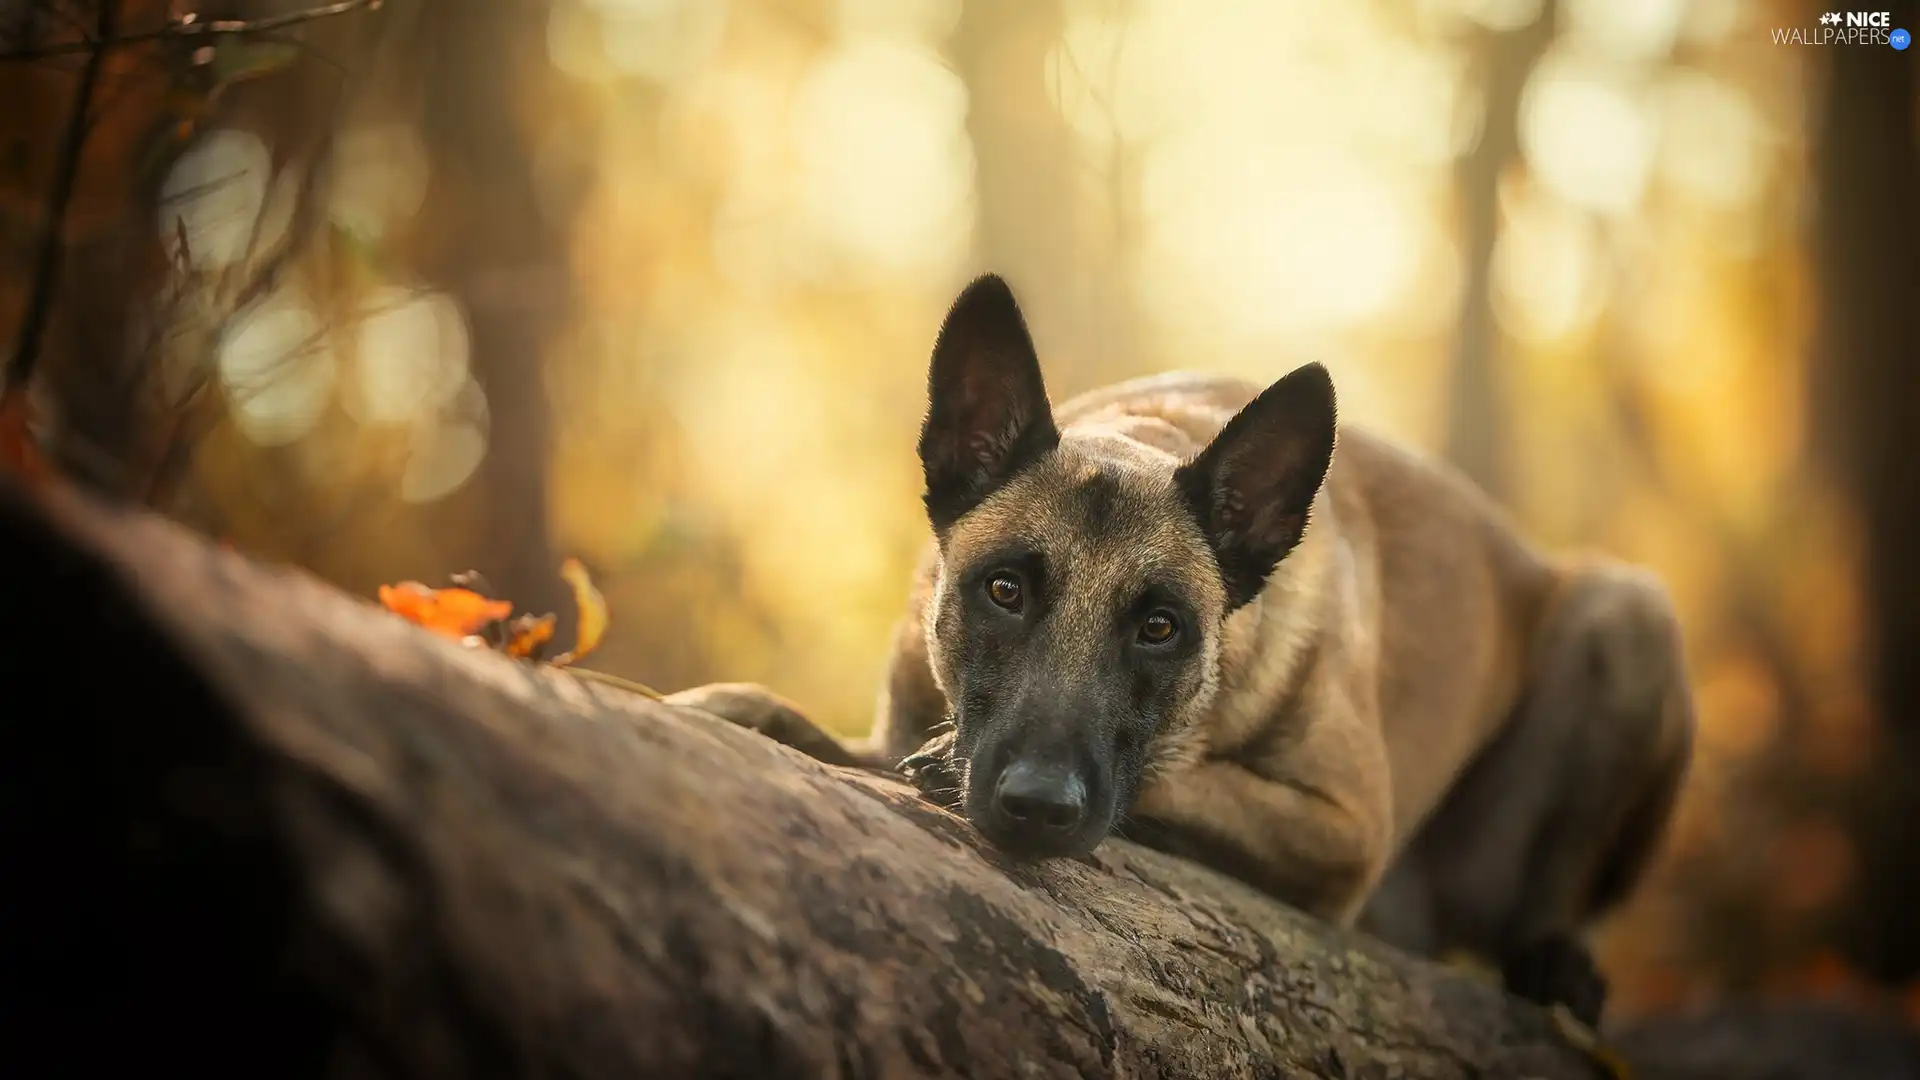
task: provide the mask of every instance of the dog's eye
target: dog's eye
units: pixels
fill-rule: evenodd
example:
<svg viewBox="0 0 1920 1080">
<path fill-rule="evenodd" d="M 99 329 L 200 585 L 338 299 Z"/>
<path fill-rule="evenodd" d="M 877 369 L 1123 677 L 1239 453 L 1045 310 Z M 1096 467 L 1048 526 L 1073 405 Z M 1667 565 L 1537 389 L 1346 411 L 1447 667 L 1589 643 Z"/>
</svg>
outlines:
<svg viewBox="0 0 1920 1080">
<path fill-rule="evenodd" d="M 1173 615 L 1165 611 L 1154 611 L 1143 621 L 1139 633 L 1140 640 L 1145 644 L 1153 646 L 1163 646 L 1174 640 L 1178 632 L 1178 625 Z"/>
<path fill-rule="evenodd" d="M 1000 573 L 991 577 L 987 583 L 987 592 L 991 601 L 998 606 L 1011 612 L 1016 612 L 1020 610 L 1023 598 L 1023 590 L 1019 578 L 1010 573 Z"/>
</svg>

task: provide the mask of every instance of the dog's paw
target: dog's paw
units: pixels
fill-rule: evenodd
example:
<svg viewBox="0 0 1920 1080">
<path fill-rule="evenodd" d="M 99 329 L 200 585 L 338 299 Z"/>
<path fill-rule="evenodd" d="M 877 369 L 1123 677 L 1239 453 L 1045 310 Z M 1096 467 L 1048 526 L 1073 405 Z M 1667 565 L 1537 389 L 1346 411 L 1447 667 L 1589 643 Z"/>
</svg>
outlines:
<svg viewBox="0 0 1920 1080">
<path fill-rule="evenodd" d="M 961 803 L 962 787 L 960 771 L 953 759 L 954 732 L 949 728 L 933 736 L 917 750 L 899 763 L 899 770 L 919 791 L 924 799 L 955 811 Z"/>
<path fill-rule="evenodd" d="M 1503 980 L 1509 992 L 1545 1007 L 1562 1005 L 1587 1028 L 1597 1029 L 1607 995 L 1607 984 L 1587 947 L 1571 935 L 1555 934 L 1534 940 L 1511 951 L 1502 963 Z"/>
<path fill-rule="evenodd" d="M 697 709 L 763 735 L 826 764 L 844 766 L 860 765 L 860 761 L 843 743 L 814 724 L 793 703 L 762 686 L 744 683 L 707 684 L 668 695 L 663 700 L 669 704 Z"/>
</svg>

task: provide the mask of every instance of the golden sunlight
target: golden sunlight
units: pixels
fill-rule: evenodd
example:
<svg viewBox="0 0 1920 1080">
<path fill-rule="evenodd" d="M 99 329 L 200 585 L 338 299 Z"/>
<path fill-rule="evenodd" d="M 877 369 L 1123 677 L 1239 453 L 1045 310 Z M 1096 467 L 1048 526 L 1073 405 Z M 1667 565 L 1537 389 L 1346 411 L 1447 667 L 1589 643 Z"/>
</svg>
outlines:
<svg viewBox="0 0 1920 1080">
<path fill-rule="evenodd" d="M 797 89 L 790 124 L 799 168 L 791 179 L 810 241 L 844 274 L 941 273 L 969 243 L 971 151 L 964 134 L 967 90 L 932 51 L 897 39 L 871 38 L 854 40 L 821 57 Z"/>
<path fill-rule="evenodd" d="M 1611 68 L 1563 52 L 1544 59 L 1523 100 L 1520 125 L 1523 148 L 1542 181 L 1571 203 L 1614 215 L 1630 213 L 1640 204 L 1656 148 L 1655 122 L 1636 91 Z"/>
</svg>

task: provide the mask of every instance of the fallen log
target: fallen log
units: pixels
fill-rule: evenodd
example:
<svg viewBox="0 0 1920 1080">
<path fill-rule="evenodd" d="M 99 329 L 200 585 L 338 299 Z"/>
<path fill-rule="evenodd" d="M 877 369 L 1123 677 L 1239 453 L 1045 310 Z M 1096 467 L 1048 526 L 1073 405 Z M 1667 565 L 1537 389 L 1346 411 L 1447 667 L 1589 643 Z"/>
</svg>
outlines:
<svg viewBox="0 0 1920 1080">
<path fill-rule="evenodd" d="M 104 1062 L 138 1046 L 142 1075 L 705 1077 L 1595 1077 L 1603 1074 L 1543 1013 L 1473 978 L 1321 925 L 1206 870 L 1116 841 L 1087 861 L 1017 865 L 986 849 L 966 825 L 887 777 L 825 766 L 708 715 L 441 640 L 297 572 L 256 564 L 155 519 L 54 491 L 29 499 L 0 492 L 0 591 L 11 630 L 0 660 L 6 714 L 0 821 L 10 872 L 0 892 L 8 1056 L 64 1061 L 75 1075 L 104 1075 Z"/>
</svg>

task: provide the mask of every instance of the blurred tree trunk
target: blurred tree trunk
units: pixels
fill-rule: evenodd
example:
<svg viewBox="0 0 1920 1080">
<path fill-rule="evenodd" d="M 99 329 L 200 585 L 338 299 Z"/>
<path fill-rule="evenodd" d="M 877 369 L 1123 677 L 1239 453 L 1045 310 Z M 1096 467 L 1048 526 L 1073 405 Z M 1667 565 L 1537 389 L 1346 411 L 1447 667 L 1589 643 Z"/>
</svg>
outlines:
<svg viewBox="0 0 1920 1080">
<path fill-rule="evenodd" d="M 1865 541 L 1863 576 L 1872 693 L 1885 742 L 1876 756 L 1878 775 L 1861 827 L 1863 875 L 1855 917 L 1846 921 L 1858 964 L 1881 979 L 1904 982 L 1920 974 L 1920 669 L 1920 490 L 1914 472 L 1920 461 L 1920 371 L 1908 322 L 1920 295 L 1920 147 L 1916 143 L 1914 55 L 1889 48 L 1834 48 L 1818 51 L 1829 67 L 1813 162 L 1818 206 L 1816 248 L 1821 310 L 1820 355 L 1813 392 L 1823 437 L 1856 506 Z M 1911 4 L 1893 18 L 1894 27 L 1914 27 Z"/>
<path fill-rule="evenodd" d="M 1005 274 L 1019 292 L 1042 351 L 1080 370 L 1080 381 L 1106 381 L 1133 366 L 1138 343 L 1125 277 L 1127 236 L 1123 227 L 1097 247 L 1081 228 L 1079 181 L 1088 164 L 1078 154 L 1074 134 L 1055 105 L 1048 83 L 1048 55 L 1060 43 L 1065 22 L 1060 0 L 966 0 L 955 38 L 953 56 L 969 90 L 968 131 L 975 154 L 979 222 L 975 249 L 982 269 Z M 1107 167 L 1116 170 L 1109 192 L 1115 224 L 1122 225 L 1132 212 L 1125 174 L 1129 162 L 1119 149 Z"/>
<path fill-rule="evenodd" d="M 480 510 L 477 565 L 500 593 L 530 611 L 568 611 L 552 543 L 548 508 L 551 432 L 544 352 L 565 319 L 569 290 L 564 221 L 556 221 L 540 197 L 535 170 L 539 147 L 523 122 L 527 101 L 538 93 L 547 70 L 547 0 L 423 0 L 422 39 L 425 100 L 422 128 L 432 170 L 430 213 L 435 215 L 423 263 L 428 275 L 456 295 L 468 320 L 471 366 L 486 395 L 490 416 L 489 446 L 473 483 Z"/>
<path fill-rule="evenodd" d="M 1503 455 L 1508 425 L 1497 370 L 1500 337 L 1491 302 L 1493 258 L 1498 238 L 1500 180 L 1519 156 L 1518 125 L 1521 97 L 1534 65 L 1553 37 L 1557 12 L 1555 0 L 1546 0 L 1534 22 L 1512 30 L 1480 33 L 1482 111 L 1481 130 L 1473 148 L 1459 163 L 1457 174 L 1466 275 L 1461 299 L 1449 399 L 1446 457 L 1492 496 L 1503 501 L 1511 492 Z"/>
</svg>

